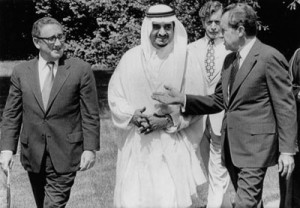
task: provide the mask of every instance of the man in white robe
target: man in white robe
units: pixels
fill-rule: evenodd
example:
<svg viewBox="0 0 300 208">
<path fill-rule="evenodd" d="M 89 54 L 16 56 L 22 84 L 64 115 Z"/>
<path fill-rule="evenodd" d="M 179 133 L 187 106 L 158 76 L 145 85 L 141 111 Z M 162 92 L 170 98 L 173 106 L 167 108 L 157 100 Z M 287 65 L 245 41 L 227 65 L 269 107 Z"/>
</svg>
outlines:
<svg viewBox="0 0 300 208">
<path fill-rule="evenodd" d="M 197 60 L 196 64 L 193 68 L 197 69 L 199 74 L 203 75 L 205 94 L 208 95 L 214 93 L 216 86 L 221 76 L 221 72 L 224 60 L 229 53 L 229 51 L 225 49 L 221 32 L 220 23 L 223 8 L 221 3 L 218 1 L 208 1 L 200 8 L 199 13 L 205 33 L 204 37 L 188 45 L 189 53 L 195 55 Z M 204 117 L 206 125 L 204 134 L 200 144 L 200 151 L 202 159 L 208 175 L 209 184 L 207 202 L 207 208 L 219 208 L 224 207 L 228 208 L 231 207 L 230 199 L 227 195 L 224 199 L 224 195 L 230 183 L 230 178 L 226 167 L 221 164 L 221 128 L 224 115 L 224 110 L 223 112 L 208 115 Z M 190 79 L 197 79 L 197 77 L 193 78 Z"/>
<path fill-rule="evenodd" d="M 114 195 L 114 207 L 132 208 L 136 207 L 141 208 L 147 207 L 164 208 L 182 208 L 189 207 L 197 201 L 197 187 L 206 181 L 194 148 L 199 141 L 199 134 L 203 134 L 203 121 L 202 116 L 194 117 L 181 117 L 178 107 L 162 105 L 151 99 L 151 94 L 156 91 L 162 90 L 164 85 L 169 84 L 184 92 L 192 93 L 196 92 L 203 94 L 201 75 L 197 83 L 190 87 L 185 87 L 185 73 L 192 77 L 187 54 L 187 35 L 183 26 L 175 16 L 174 10 L 165 5 L 156 5 L 148 8 L 141 30 L 141 45 L 131 49 L 124 54 L 109 83 L 108 96 L 109 105 L 112 113 L 112 119 L 115 125 L 124 131 L 118 143 L 118 154 L 116 183 Z"/>
</svg>

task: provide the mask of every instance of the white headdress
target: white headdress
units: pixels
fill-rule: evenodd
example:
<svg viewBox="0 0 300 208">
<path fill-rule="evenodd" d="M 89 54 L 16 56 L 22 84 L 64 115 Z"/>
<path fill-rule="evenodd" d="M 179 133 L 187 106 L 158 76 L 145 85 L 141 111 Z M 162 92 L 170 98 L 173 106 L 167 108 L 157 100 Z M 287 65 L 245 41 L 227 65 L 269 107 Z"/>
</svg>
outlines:
<svg viewBox="0 0 300 208">
<path fill-rule="evenodd" d="M 147 10 L 145 19 L 143 21 L 141 32 L 141 44 L 143 52 L 145 65 L 148 71 L 147 73 L 153 73 L 153 67 L 148 67 L 153 64 L 153 58 L 156 54 L 161 55 L 167 59 L 173 59 L 168 61 L 168 68 L 172 66 L 173 79 L 168 81 L 170 83 L 167 83 L 180 90 L 182 86 L 183 78 L 185 70 L 185 66 L 187 45 L 187 34 L 185 29 L 181 22 L 176 18 L 174 10 L 170 7 L 166 5 L 160 4 L 158 5 L 152 6 Z M 172 42 L 167 46 L 163 48 L 159 49 L 154 48 L 150 40 L 150 34 L 152 30 L 152 22 L 165 22 L 163 23 L 173 22 L 175 23 L 174 32 L 174 38 Z M 174 54 L 171 56 L 167 56 L 172 53 Z"/>
</svg>

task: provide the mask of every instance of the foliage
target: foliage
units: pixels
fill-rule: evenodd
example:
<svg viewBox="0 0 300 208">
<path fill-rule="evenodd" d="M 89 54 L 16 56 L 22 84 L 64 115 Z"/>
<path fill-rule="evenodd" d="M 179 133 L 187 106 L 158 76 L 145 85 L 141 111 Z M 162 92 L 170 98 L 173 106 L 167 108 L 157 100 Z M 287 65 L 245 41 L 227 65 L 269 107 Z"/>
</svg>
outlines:
<svg viewBox="0 0 300 208">
<path fill-rule="evenodd" d="M 174 8 L 177 16 L 182 22 L 187 30 L 189 38 L 189 42 L 194 41 L 202 36 L 203 32 L 201 22 L 198 16 L 198 9 L 208 0 L 35 0 L 35 6 L 38 14 L 43 15 L 48 15 L 52 16 L 60 21 L 64 24 L 68 39 L 67 48 L 68 53 L 81 58 L 93 64 L 102 69 L 114 69 L 122 55 L 129 49 L 139 44 L 140 40 L 140 30 L 145 11 L 151 5 L 159 3 L 168 4 Z M 243 0 L 256 8 L 259 8 L 258 0 Z M 225 5 L 238 1 L 226 0 L 219 0 Z M 261 24 L 258 26 L 262 30 L 268 29 L 268 27 Z M 299 2 L 299 0 L 295 0 L 293 3 Z"/>
</svg>

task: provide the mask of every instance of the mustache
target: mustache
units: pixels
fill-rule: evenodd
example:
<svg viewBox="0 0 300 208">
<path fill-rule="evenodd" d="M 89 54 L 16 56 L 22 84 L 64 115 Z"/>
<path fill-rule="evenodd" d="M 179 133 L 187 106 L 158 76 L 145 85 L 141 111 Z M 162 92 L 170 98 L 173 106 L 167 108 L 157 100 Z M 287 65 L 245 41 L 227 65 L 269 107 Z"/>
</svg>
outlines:
<svg viewBox="0 0 300 208">
<path fill-rule="evenodd" d="M 50 49 L 59 51 L 63 49 L 65 47 L 58 46 L 54 46 Z"/>
</svg>

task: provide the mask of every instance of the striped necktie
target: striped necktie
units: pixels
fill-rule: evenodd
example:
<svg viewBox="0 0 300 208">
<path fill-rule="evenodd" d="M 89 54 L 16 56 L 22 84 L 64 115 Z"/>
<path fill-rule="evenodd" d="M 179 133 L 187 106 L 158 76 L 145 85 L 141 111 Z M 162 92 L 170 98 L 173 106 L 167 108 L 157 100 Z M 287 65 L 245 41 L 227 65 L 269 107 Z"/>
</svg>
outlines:
<svg viewBox="0 0 300 208">
<path fill-rule="evenodd" d="M 49 98 L 52 87 L 53 86 L 54 76 L 53 70 L 55 62 L 47 62 L 47 68 L 46 66 L 47 74 L 43 85 L 42 92 L 42 96 L 44 108 L 46 111 L 47 107 Z"/>
</svg>

